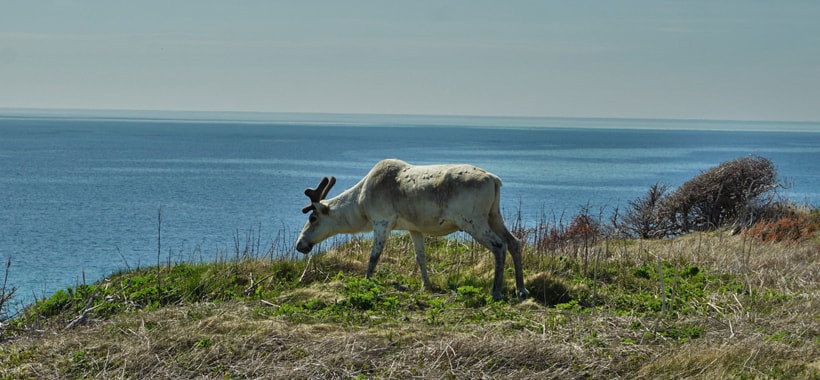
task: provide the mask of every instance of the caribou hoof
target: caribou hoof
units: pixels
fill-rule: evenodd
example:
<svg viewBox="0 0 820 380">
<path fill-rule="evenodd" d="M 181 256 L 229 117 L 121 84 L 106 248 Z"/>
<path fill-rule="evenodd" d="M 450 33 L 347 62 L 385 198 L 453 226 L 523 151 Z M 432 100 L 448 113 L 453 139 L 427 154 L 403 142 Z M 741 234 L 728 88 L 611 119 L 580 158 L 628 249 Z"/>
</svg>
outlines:
<svg viewBox="0 0 820 380">
<path fill-rule="evenodd" d="M 519 300 L 523 300 L 529 297 L 530 293 L 529 292 L 526 288 L 522 288 L 522 290 L 518 292 L 518 296 Z"/>
</svg>

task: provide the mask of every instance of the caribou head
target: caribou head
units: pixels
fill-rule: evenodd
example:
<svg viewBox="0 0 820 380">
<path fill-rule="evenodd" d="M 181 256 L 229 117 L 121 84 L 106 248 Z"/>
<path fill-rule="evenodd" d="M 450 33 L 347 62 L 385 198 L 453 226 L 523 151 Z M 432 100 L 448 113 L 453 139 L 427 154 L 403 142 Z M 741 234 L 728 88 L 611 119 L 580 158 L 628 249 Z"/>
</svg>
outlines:
<svg viewBox="0 0 820 380">
<path fill-rule="evenodd" d="M 312 212 L 298 239 L 296 247 L 298 251 L 306 254 L 310 251 L 315 243 L 324 239 L 315 239 L 311 237 L 318 234 L 317 231 L 321 229 L 320 217 L 330 215 L 330 207 L 320 201 L 325 199 L 331 188 L 335 185 L 336 181 L 335 177 L 324 177 L 315 189 L 307 188 L 304 192 L 306 196 L 310 199 L 310 204 L 304 207 L 301 212 L 305 213 Z"/>
</svg>

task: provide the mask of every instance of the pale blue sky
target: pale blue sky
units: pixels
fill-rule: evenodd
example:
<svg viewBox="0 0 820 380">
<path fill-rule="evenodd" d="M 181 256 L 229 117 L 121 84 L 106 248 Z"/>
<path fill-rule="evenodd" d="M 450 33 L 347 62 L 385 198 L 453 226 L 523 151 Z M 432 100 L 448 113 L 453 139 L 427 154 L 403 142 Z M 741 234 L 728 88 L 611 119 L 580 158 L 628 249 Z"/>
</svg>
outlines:
<svg viewBox="0 0 820 380">
<path fill-rule="evenodd" d="M 480 115 L 724 119 L 820 121 L 820 1 L 703 0 L 693 1 L 308 1 L 81 1 L 0 1 L 0 108 L 57 108 Z"/>
</svg>

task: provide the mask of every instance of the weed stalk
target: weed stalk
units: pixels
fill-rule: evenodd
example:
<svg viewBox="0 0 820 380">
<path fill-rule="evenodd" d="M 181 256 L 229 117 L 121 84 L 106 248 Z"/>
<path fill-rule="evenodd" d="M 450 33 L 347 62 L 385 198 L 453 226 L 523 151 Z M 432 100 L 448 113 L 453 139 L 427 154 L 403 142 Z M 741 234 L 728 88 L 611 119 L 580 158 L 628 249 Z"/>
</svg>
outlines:
<svg viewBox="0 0 820 380">
<path fill-rule="evenodd" d="M 161 237 L 162 215 L 162 206 L 158 207 L 157 220 L 157 291 L 160 291 L 161 287 Z"/>
</svg>

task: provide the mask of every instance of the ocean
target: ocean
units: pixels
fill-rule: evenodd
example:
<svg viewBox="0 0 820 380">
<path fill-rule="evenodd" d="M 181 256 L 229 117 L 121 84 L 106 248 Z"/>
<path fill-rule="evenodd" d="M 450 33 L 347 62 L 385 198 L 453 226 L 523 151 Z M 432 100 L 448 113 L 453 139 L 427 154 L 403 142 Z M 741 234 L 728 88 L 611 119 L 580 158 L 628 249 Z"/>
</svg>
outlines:
<svg viewBox="0 0 820 380">
<path fill-rule="evenodd" d="M 16 300 L 19 306 L 49 295 L 59 289 L 101 279 L 118 270 L 156 265 L 159 244 L 161 262 L 229 258 L 249 243 L 260 253 L 295 255 L 291 245 L 306 219 L 300 210 L 308 202 L 302 190 L 316 185 L 322 176 L 335 176 L 338 181 L 330 197 L 355 184 L 375 163 L 384 158 L 399 158 L 414 164 L 470 163 L 491 171 L 502 179 L 502 211 L 509 219 L 520 215 L 524 226 L 576 213 L 584 206 L 596 213 L 607 213 L 644 194 L 653 183 L 661 182 L 675 188 L 703 171 L 724 161 L 755 154 L 771 159 L 788 188 L 778 193 L 801 204 L 820 205 L 820 123 L 792 123 L 717 121 L 358 115 L 264 114 L 107 111 L 0 111 L 0 260 L 11 260 L 7 287 L 17 287 Z"/>
</svg>

